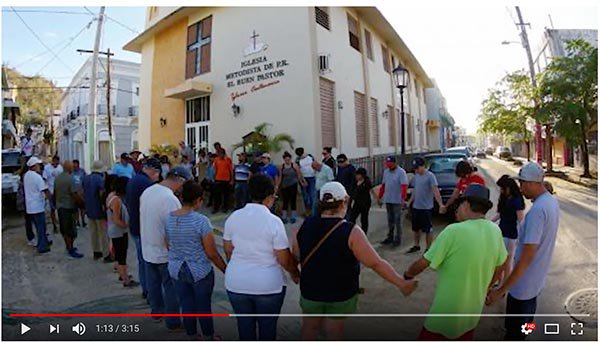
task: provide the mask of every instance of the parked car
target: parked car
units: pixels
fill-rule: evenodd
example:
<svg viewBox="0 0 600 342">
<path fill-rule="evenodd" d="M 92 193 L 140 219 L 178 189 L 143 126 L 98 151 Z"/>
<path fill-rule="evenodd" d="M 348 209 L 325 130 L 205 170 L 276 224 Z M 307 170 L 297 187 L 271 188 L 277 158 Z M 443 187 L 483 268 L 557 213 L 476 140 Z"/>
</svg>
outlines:
<svg viewBox="0 0 600 342">
<path fill-rule="evenodd" d="M 20 177 L 17 172 L 22 168 L 20 163 L 21 149 L 2 149 L 2 197 L 3 203 L 10 204 L 16 203 L 16 197 L 20 183 Z"/>
<path fill-rule="evenodd" d="M 494 148 L 490 146 L 486 148 L 485 153 L 488 155 L 492 156 L 494 153 Z"/>
<path fill-rule="evenodd" d="M 508 159 L 512 158 L 512 153 L 509 147 L 503 146 L 498 146 L 494 154 L 497 158 L 502 159 Z"/>
<path fill-rule="evenodd" d="M 475 154 L 477 158 L 486 159 L 487 157 L 486 152 L 482 149 L 477 149 L 475 153 Z"/>
<path fill-rule="evenodd" d="M 467 160 L 475 167 L 475 164 L 474 155 L 467 146 L 459 146 L 457 147 L 453 147 L 446 149 L 445 153 L 456 153 L 465 155 Z"/>
<path fill-rule="evenodd" d="M 451 196 L 455 189 L 458 181 L 458 178 L 455 173 L 456 166 L 460 160 L 468 160 L 468 158 L 465 154 L 459 153 L 436 153 L 434 154 L 428 154 L 424 156 L 426 163 L 426 168 L 435 175 L 443 202 L 446 203 Z M 438 205 L 434 200 L 434 213 L 438 213 L 439 211 Z M 410 197 L 413 188 L 409 186 L 408 196 Z"/>
</svg>

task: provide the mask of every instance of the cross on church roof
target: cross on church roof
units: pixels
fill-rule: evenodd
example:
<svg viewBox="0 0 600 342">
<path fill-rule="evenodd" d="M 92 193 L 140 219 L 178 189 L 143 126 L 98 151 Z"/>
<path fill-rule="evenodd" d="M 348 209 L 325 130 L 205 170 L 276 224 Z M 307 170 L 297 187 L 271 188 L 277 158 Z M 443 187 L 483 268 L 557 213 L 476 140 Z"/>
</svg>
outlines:
<svg viewBox="0 0 600 342">
<path fill-rule="evenodd" d="M 255 32 L 257 31 L 253 30 L 253 35 L 249 38 L 253 39 L 253 46 L 255 50 L 256 48 L 256 38 L 260 36 Z"/>
</svg>

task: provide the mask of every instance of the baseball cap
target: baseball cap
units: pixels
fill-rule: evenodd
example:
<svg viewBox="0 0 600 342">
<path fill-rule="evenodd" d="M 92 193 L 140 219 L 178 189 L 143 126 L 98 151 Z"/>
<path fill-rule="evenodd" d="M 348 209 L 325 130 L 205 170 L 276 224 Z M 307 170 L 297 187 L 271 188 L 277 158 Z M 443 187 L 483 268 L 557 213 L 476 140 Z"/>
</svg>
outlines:
<svg viewBox="0 0 600 342">
<path fill-rule="evenodd" d="M 415 157 L 412 162 L 413 167 L 416 168 L 420 167 L 425 165 L 425 159 L 421 157 Z"/>
<path fill-rule="evenodd" d="M 44 162 L 38 158 L 34 156 L 32 156 L 27 162 L 27 166 L 30 167 L 31 167 L 37 164 L 41 164 Z"/>
<path fill-rule="evenodd" d="M 263 158 L 267 158 L 271 159 L 271 155 L 268 153 L 263 153 L 262 156 Z"/>
<path fill-rule="evenodd" d="M 191 179 L 192 179 L 192 175 L 190 171 L 186 168 L 181 166 L 177 166 L 173 168 L 168 172 L 168 176 L 174 176 L 179 177 L 187 181 Z"/>
<path fill-rule="evenodd" d="M 344 154 L 339 154 L 336 159 L 336 160 L 340 161 L 344 161 L 348 160 L 347 156 Z"/>
<path fill-rule="evenodd" d="M 520 170 L 518 176 L 512 178 L 524 181 L 542 183 L 544 178 L 545 173 L 543 168 L 537 163 L 532 162 L 523 166 Z"/>
<path fill-rule="evenodd" d="M 150 158 L 145 162 L 144 167 L 153 169 L 159 172 L 163 171 L 162 170 L 161 163 L 158 159 L 154 158 Z"/>
<path fill-rule="evenodd" d="M 386 162 L 389 162 L 396 163 L 396 157 L 394 156 L 387 156 L 386 158 Z"/>
<path fill-rule="evenodd" d="M 328 199 L 327 202 L 331 202 L 344 200 L 348 195 L 345 188 L 341 183 L 337 182 L 329 182 L 324 184 L 320 191 L 320 200 L 323 200 L 326 194 L 330 194 L 333 198 Z"/>
<path fill-rule="evenodd" d="M 128 153 L 122 153 L 120 156 L 121 159 L 129 159 L 130 157 Z"/>
<path fill-rule="evenodd" d="M 480 184 L 473 183 L 475 184 L 472 184 L 468 185 L 463 194 L 464 198 L 471 198 L 489 201 L 490 195 L 490 190 L 486 187 Z"/>
</svg>

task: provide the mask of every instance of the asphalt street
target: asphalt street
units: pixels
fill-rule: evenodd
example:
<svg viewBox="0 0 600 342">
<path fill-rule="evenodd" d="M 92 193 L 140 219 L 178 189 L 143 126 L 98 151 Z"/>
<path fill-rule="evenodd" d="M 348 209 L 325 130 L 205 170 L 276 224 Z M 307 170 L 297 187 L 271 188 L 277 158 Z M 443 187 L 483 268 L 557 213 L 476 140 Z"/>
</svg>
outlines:
<svg viewBox="0 0 600 342">
<path fill-rule="evenodd" d="M 3 324 L 2 331 L 4 339 L 28 340 L 35 339 L 78 340 L 87 339 L 121 340 L 125 339 L 144 340 L 186 340 L 185 333 L 167 333 L 162 325 L 153 323 L 147 318 L 115 318 L 109 319 L 87 318 L 10 318 L 9 313 L 148 313 L 150 308 L 141 297 L 141 289 L 123 289 L 112 270 L 113 266 L 92 260 L 88 228 L 80 229 L 76 244 L 86 257 L 78 261 L 67 257 L 60 234 L 54 235 L 54 245 L 51 253 L 39 256 L 26 242 L 22 216 L 5 210 L 2 222 L 2 304 Z M 597 191 L 556 179 L 550 179 L 554 186 L 561 206 L 561 221 L 555 252 L 546 286 L 538 301 L 538 329 L 530 336 L 529 340 L 596 340 L 597 332 L 595 325 L 584 323 L 583 335 L 571 336 L 571 323 L 578 323 L 569 316 L 544 317 L 540 315 L 566 315 L 565 302 L 572 292 L 588 288 L 597 288 Z M 419 278 L 419 288 L 409 297 L 403 297 L 399 291 L 364 267 L 361 276 L 361 286 L 366 287 L 366 293 L 360 297 L 358 313 L 371 316 L 347 318 L 346 340 L 394 339 L 412 340 L 417 338 L 435 292 L 436 274 L 432 271 L 425 271 Z M 405 251 L 413 244 L 409 220 L 404 220 L 402 245 L 395 249 L 380 245 L 387 232 L 385 210 L 376 206 L 371 209 L 369 238 L 378 252 L 401 273 L 421 254 L 406 255 Z M 503 174 L 515 175 L 519 169 L 506 162 L 491 158 L 476 161 L 491 190 L 494 203 L 499 195 L 494 182 Z M 475 338 L 485 340 L 497 340 L 503 337 L 503 317 L 487 317 L 481 319 Z M 302 320 L 300 317 L 280 317 L 278 328 L 278 339 L 287 340 L 298 339 Z M 232 313 L 223 284 L 223 275 L 216 271 L 215 289 L 213 295 L 213 313 Z M 98 334 L 95 325 L 104 323 L 140 324 L 141 332 L 125 334 Z M 237 339 L 235 318 L 215 318 L 216 333 L 227 340 Z M 282 314 L 299 314 L 299 288 L 291 283 L 288 287 Z M 137 266 L 134 246 L 130 243 L 128 257 L 131 273 L 137 280 Z M 558 323 L 561 329 L 558 335 L 544 335 L 543 327 L 544 323 Z M 484 308 L 484 314 L 504 314 L 504 302 Z M 88 328 L 84 337 L 75 334 L 70 327 L 82 321 Z M 226 216 L 222 214 L 211 218 L 216 229 L 222 226 Z M 439 233 L 447 224 L 443 219 L 435 218 L 435 233 Z M 20 323 L 27 323 L 33 329 L 25 335 L 20 336 Z M 49 323 L 62 325 L 60 333 L 49 334 Z M 299 223 L 287 226 L 289 234 L 299 227 Z M 492 210 L 487 217 L 494 216 Z"/>
</svg>

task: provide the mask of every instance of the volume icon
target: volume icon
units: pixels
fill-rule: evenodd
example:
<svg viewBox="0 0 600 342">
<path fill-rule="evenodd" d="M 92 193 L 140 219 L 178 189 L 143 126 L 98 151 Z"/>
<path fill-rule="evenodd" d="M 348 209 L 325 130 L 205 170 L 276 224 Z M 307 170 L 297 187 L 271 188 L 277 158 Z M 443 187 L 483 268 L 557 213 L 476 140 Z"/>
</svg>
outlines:
<svg viewBox="0 0 600 342">
<path fill-rule="evenodd" d="M 72 327 L 72 331 L 81 336 L 85 334 L 86 330 L 86 326 L 82 323 L 80 322 Z"/>
</svg>

